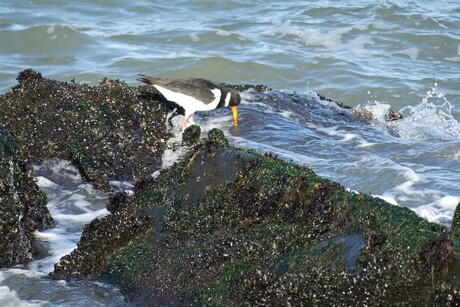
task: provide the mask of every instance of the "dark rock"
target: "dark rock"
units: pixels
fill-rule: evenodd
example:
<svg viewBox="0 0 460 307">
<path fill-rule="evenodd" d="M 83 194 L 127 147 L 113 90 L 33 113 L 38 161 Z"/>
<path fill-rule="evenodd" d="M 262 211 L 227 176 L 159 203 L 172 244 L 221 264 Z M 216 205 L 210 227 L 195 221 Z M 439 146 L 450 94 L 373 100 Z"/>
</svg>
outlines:
<svg viewBox="0 0 460 307">
<path fill-rule="evenodd" d="M 403 119 L 403 117 L 401 113 L 400 112 L 396 112 L 391 109 L 390 109 L 387 115 L 387 121 L 393 121 Z"/>
<path fill-rule="evenodd" d="M 262 84 L 254 85 L 249 84 L 243 85 L 238 85 L 225 83 L 221 83 L 221 85 L 228 88 L 232 88 L 240 92 L 252 89 L 258 92 L 263 92 L 267 90 L 271 90 L 272 89 Z"/>
<path fill-rule="evenodd" d="M 366 109 L 358 108 L 360 109 L 353 109 L 353 114 L 362 120 L 369 122 L 371 122 L 373 119 L 374 118 L 372 112 Z"/>
<path fill-rule="evenodd" d="M 438 276 L 443 278 L 447 271 L 448 267 L 453 260 L 454 252 L 454 248 L 452 239 L 448 237 L 445 233 L 442 233 L 427 241 L 422 247 L 420 252 L 420 256 L 422 269 L 424 269 L 432 274 L 440 275 Z"/>
<path fill-rule="evenodd" d="M 0 96 L 0 121 L 11 131 L 15 132 L 20 146 L 24 148 L 24 152 L 27 162 L 39 162 L 47 159 L 58 158 L 72 160 L 81 171 L 83 178 L 94 183 L 97 187 L 108 190 L 108 179 L 129 179 L 138 178 L 152 173 L 161 166 L 161 157 L 167 139 L 170 135 L 165 124 L 170 110 L 164 106 L 159 97 L 154 98 L 141 96 L 144 91 L 144 87 L 131 87 L 119 81 L 104 79 L 100 86 L 91 86 L 50 80 L 42 77 L 40 73 L 27 69 L 18 75 L 19 84 L 9 92 Z"/>
<path fill-rule="evenodd" d="M 53 221 L 46 206 L 46 195 L 40 191 L 35 182 L 31 169 L 26 166 L 23 155 L 15 137 L 5 129 L 0 126 L 0 243 L 0 267 L 8 267 L 13 265 L 26 263 L 32 259 L 33 255 L 39 253 L 38 247 L 34 241 L 33 232 L 38 229 L 41 230 L 52 226 Z"/>
<path fill-rule="evenodd" d="M 209 134 L 208 139 L 194 147 L 185 158 L 160 174 L 157 178 L 147 178 L 136 183 L 134 198 L 138 210 L 134 216 L 151 216 L 154 220 L 155 231 L 149 230 L 136 237 L 126 247 L 113 251 L 97 270 L 84 273 L 93 276 L 102 270 L 104 277 L 116 283 L 139 305 L 147 305 L 155 303 L 181 305 L 256 305 L 301 305 L 307 303 L 314 305 L 391 305 L 395 303 L 406 305 L 448 304 L 457 294 L 443 278 L 443 274 L 431 274 L 431 268 L 445 270 L 453 252 L 452 233 L 444 226 L 430 223 L 422 219 L 409 209 L 389 204 L 380 199 L 365 195 L 348 192 L 337 183 L 322 179 L 308 168 L 285 162 L 272 155 L 264 155 L 227 146 L 223 134 L 217 130 Z M 87 258 L 73 257 L 75 266 L 61 261 L 57 276 L 72 276 L 75 271 L 84 276 L 78 265 Z M 110 220 L 101 221 L 99 228 L 109 227 Z M 83 253 L 80 245 L 75 254 L 95 253 L 88 249 Z M 88 227 L 87 234 L 99 231 Z M 104 245 L 93 250 L 107 250 Z M 119 196 L 118 200 L 122 202 L 125 196 Z"/>
<path fill-rule="evenodd" d="M 196 145 L 199 140 L 201 133 L 201 128 L 197 125 L 193 125 L 187 128 L 186 128 L 182 135 L 182 144 L 186 146 L 191 146 Z"/>
<path fill-rule="evenodd" d="M 451 227 L 453 230 L 460 231 L 460 201 L 455 210 L 454 216 L 452 221 L 452 225 Z"/>
<path fill-rule="evenodd" d="M 101 167 L 101 164 L 93 159 L 82 143 L 76 140 L 72 140 L 69 144 L 69 149 L 70 159 L 78 168 L 80 174 L 85 181 L 94 182 L 99 189 L 106 190 L 110 190 L 110 188 L 108 180 L 108 176 L 105 169 Z M 97 177 L 97 181 L 93 180 Z"/>
<path fill-rule="evenodd" d="M 134 202 L 133 201 L 133 197 L 128 194 L 129 193 L 123 192 L 118 192 L 110 197 L 108 201 L 107 208 L 108 211 L 113 214 L 119 212 L 125 212 L 128 214 L 133 215 L 136 211 L 136 206 Z"/>
<path fill-rule="evenodd" d="M 374 119 L 373 113 L 370 110 L 361 108 L 356 108 L 352 111 L 355 116 L 356 116 L 361 119 L 368 122 L 372 122 Z M 395 112 L 391 108 L 386 115 L 385 117 L 385 121 L 389 122 L 403 119 L 403 115 L 399 112 Z"/>
<path fill-rule="evenodd" d="M 372 230 L 368 232 L 367 239 L 367 244 L 366 248 L 369 249 L 373 249 L 380 245 L 384 244 L 387 240 L 387 235 L 384 233 L 380 233 Z"/>
<path fill-rule="evenodd" d="M 216 128 L 212 128 L 208 133 L 208 143 L 214 145 L 212 146 L 228 147 L 229 145 L 228 141 L 222 131 Z"/>
<path fill-rule="evenodd" d="M 27 81 L 35 80 L 39 80 L 43 78 L 42 77 L 41 73 L 35 71 L 31 69 L 27 69 L 19 73 L 18 77 L 16 79 L 19 83 L 20 85 Z"/>
</svg>

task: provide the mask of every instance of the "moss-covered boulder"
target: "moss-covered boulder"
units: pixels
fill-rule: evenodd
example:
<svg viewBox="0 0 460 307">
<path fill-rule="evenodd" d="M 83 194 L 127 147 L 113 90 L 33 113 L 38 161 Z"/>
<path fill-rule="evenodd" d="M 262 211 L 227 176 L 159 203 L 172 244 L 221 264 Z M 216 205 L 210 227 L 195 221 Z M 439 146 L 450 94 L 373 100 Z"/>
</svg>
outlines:
<svg viewBox="0 0 460 307">
<path fill-rule="evenodd" d="M 201 128 L 197 125 L 193 125 L 185 129 L 185 130 L 182 135 L 182 144 L 185 146 L 192 146 L 196 144 L 199 140 L 201 133 Z"/>
<path fill-rule="evenodd" d="M 10 130 L 15 132 L 19 143 L 25 150 L 26 159 L 30 162 L 37 162 L 53 158 L 72 160 L 79 168 L 84 178 L 94 183 L 100 188 L 109 189 L 108 179 L 127 179 L 138 178 L 152 173 L 161 166 L 161 157 L 166 141 L 170 136 L 166 121 L 171 110 L 162 101 L 162 95 L 149 95 L 152 89 L 144 87 L 132 87 L 118 81 L 103 80 L 99 86 L 56 81 L 45 78 L 39 73 L 29 69 L 20 73 L 18 77 L 19 84 L 9 92 L 0 96 L 0 121 Z"/>
<path fill-rule="evenodd" d="M 34 244 L 33 232 L 38 229 L 43 229 L 51 226 L 53 222 L 46 205 L 46 195 L 40 191 L 35 182 L 31 169 L 26 166 L 23 154 L 14 135 L 0 126 L 0 243 L 0 267 L 5 267 L 28 262 L 38 250 Z"/>
<path fill-rule="evenodd" d="M 101 274 L 116 283 L 139 304 L 233 305 L 392 305 L 396 304 L 411 305 L 452 305 L 459 297 L 455 289 L 446 279 L 448 268 L 455 255 L 454 244 L 458 239 L 444 226 L 427 222 L 405 207 L 394 206 L 371 196 L 350 192 L 337 183 L 320 178 L 310 169 L 282 161 L 275 156 L 230 147 L 218 130 L 210 132 L 209 139 L 195 146 L 183 160 L 164 171 L 156 178 L 148 178 L 137 182 L 133 199 L 137 209 L 135 215 L 153 218 L 151 228 L 139 235 L 123 248 L 115 249 L 103 266 L 97 265 L 96 275 Z M 72 267 L 63 263 L 59 271 L 72 276 Z"/>
</svg>

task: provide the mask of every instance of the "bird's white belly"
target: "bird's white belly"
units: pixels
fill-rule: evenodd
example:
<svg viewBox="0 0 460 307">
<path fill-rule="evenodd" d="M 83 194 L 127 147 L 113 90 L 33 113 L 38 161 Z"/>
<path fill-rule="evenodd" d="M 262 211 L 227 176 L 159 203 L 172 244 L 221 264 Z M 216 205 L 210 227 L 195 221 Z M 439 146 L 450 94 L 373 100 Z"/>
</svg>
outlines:
<svg viewBox="0 0 460 307">
<path fill-rule="evenodd" d="M 218 88 L 211 90 L 214 96 L 214 100 L 207 104 L 191 96 L 184 94 L 175 92 L 158 85 L 153 85 L 167 100 L 172 101 L 184 108 L 186 114 L 192 114 L 197 111 L 206 111 L 215 109 L 219 103 L 221 96 L 221 92 Z"/>
</svg>

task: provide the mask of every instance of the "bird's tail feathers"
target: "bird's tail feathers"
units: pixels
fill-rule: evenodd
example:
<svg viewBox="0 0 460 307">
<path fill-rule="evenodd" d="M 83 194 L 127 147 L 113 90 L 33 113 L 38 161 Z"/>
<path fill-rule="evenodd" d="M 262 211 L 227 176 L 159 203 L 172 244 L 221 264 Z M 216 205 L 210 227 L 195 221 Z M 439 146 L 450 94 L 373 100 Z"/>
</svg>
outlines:
<svg viewBox="0 0 460 307">
<path fill-rule="evenodd" d="M 148 76 L 142 74 L 138 74 L 139 78 L 138 76 L 137 80 L 145 84 L 163 84 L 165 81 L 166 80 L 161 78 Z"/>
</svg>

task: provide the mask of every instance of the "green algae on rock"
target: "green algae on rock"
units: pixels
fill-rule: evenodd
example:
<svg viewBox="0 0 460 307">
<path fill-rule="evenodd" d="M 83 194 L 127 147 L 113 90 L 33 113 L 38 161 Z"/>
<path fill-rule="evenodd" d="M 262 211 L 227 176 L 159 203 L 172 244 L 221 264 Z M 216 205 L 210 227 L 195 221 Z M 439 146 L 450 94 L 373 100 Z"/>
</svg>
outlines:
<svg viewBox="0 0 460 307">
<path fill-rule="evenodd" d="M 33 232 L 38 229 L 44 229 L 52 226 L 53 221 L 46 206 L 46 195 L 40 191 L 32 174 L 32 170 L 26 166 L 21 148 L 18 145 L 15 136 L 0 126 L 0 239 L 0 267 L 6 267 L 18 264 L 22 264 L 32 260 L 33 254 L 38 252 L 34 247 L 34 241 Z"/>
<path fill-rule="evenodd" d="M 201 128 L 197 125 L 193 125 L 187 128 L 186 128 L 182 135 L 182 144 L 186 146 L 192 146 L 196 144 L 199 140 L 201 133 Z"/>
<path fill-rule="evenodd" d="M 165 170 L 156 178 L 141 180 L 136 184 L 134 198 L 139 216 L 152 216 L 155 231 L 145 232 L 131 244 L 111 254 L 103 275 L 117 283 L 139 304 L 153 302 L 199 305 L 315 305 L 328 304 L 355 305 L 428 304 L 453 305 L 459 295 L 445 279 L 446 270 L 454 255 L 452 232 L 444 226 L 427 222 L 405 207 L 394 206 L 371 196 L 350 192 L 337 183 L 321 178 L 308 168 L 282 161 L 275 156 L 230 147 L 224 142 L 220 131 L 213 131 L 204 142 L 194 147 L 184 159 Z M 63 271 L 72 274 L 64 264 Z"/>
</svg>

